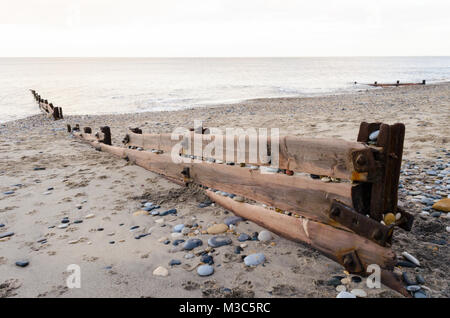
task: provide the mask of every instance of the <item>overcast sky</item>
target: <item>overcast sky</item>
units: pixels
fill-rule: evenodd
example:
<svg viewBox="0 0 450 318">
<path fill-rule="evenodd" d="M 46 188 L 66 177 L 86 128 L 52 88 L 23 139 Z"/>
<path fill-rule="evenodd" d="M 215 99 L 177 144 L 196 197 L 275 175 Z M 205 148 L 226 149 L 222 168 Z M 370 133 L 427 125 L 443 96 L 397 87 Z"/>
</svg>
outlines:
<svg viewBox="0 0 450 318">
<path fill-rule="evenodd" d="M 152 56 L 156 57 L 173 56 L 362 56 L 389 55 L 450 55 L 450 0 L 376 0 L 372 1 L 352 0 L 182 0 L 0 0 L 0 56 Z"/>
</svg>

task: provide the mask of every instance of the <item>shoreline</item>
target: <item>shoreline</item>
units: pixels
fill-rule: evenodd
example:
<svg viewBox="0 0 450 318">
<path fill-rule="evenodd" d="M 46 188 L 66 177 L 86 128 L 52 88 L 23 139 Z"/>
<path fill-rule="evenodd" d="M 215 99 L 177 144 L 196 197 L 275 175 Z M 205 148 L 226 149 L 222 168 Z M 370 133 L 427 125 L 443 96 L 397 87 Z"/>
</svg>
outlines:
<svg viewBox="0 0 450 318">
<path fill-rule="evenodd" d="M 197 109 L 223 107 L 232 106 L 238 104 L 244 104 L 253 102 L 270 101 L 275 102 L 279 100 L 298 100 L 314 98 L 331 98 L 344 95 L 348 95 L 363 94 L 371 91 L 393 89 L 418 88 L 414 86 L 410 87 L 397 87 L 383 88 L 379 87 L 377 88 L 369 86 L 367 83 L 359 83 L 356 85 L 362 85 L 366 86 L 359 89 L 353 90 L 340 89 L 340 91 L 312 94 L 307 94 L 300 96 L 262 97 L 243 99 L 239 99 L 227 101 L 221 101 L 206 103 L 201 103 L 190 107 L 184 108 L 180 106 L 182 108 L 175 110 L 157 110 L 153 111 L 149 110 L 133 112 L 115 113 L 95 114 L 63 115 L 66 117 L 73 118 L 85 116 L 123 116 L 137 114 L 141 114 L 146 115 L 154 113 L 169 112 L 176 112 Z M 41 115 L 38 112 L 37 114 L 31 115 L 25 117 L 3 122 L 0 122 L 0 126 L 11 122 L 25 120 L 28 118 Z M 443 81 L 427 83 L 425 86 L 437 86 L 450 84 L 450 81 Z"/>
<path fill-rule="evenodd" d="M 418 258 L 422 266 L 417 268 L 397 268 L 413 279 L 417 273 L 424 277 L 428 295 L 432 297 L 450 297 L 448 273 L 450 269 L 448 234 L 449 219 L 446 212 L 434 217 L 429 202 L 449 194 L 450 178 L 450 157 L 448 123 L 450 116 L 450 83 L 444 84 L 370 90 L 359 93 L 316 97 L 256 99 L 230 105 L 174 111 L 118 114 L 114 115 L 75 115 L 56 122 L 41 115 L 36 115 L 0 125 L 0 223 L 4 224 L 0 232 L 15 232 L 14 236 L 0 242 L 0 297 L 302 297 L 336 297 L 338 292 L 330 282 L 335 275 L 350 278 L 340 266 L 309 247 L 274 236 L 270 244 L 249 240 L 239 255 L 233 249 L 240 244 L 236 237 L 241 233 L 261 232 L 262 228 L 250 222 L 240 222 L 234 229 L 235 233 L 225 233 L 233 241 L 232 245 L 218 248 L 212 253 L 215 271 L 210 277 L 201 277 L 191 268 L 197 265 L 201 257 L 188 258 L 172 244 L 175 239 L 171 232 L 173 226 L 181 223 L 189 225 L 199 224 L 201 231 L 193 236 L 206 243 L 210 235 L 201 232 L 216 223 L 221 223 L 233 214 L 217 206 L 198 207 L 206 198 L 200 193 L 186 189 L 126 161 L 114 158 L 70 137 L 64 128 L 67 123 L 90 127 L 96 132 L 100 126 L 110 125 L 114 145 L 120 145 L 128 127 L 139 127 L 145 132 L 172 132 L 175 127 L 192 127 L 194 119 L 202 119 L 204 127 L 279 127 L 281 133 L 299 136 L 337 138 L 355 141 L 361 121 L 402 122 L 407 125 L 399 195 L 399 202 L 416 217 L 412 232 L 395 231 L 392 247 L 399 256 L 404 250 Z M 146 215 L 136 215 L 144 201 L 156 202 L 165 210 L 177 208 L 177 216 L 167 216 L 162 219 Z M 388 288 L 368 289 L 363 281 L 359 283 L 351 281 L 344 284 L 348 290 L 355 288 L 364 289 L 370 297 L 400 297 Z M 82 280 L 81 289 L 68 289 L 65 283 L 68 275 L 67 268 L 71 263 L 81 266 Z M 242 255 L 263 252 L 268 260 L 264 265 L 249 270 L 242 262 Z M 159 265 L 168 269 L 168 276 L 156 276 L 152 273 Z M 66 216 L 71 224 L 66 228 L 57 228 Z M 30 262 L 24 269 L 14 264 L 22 259 Z M 181 265 L 170 266 L 169 261 L 181 260 Z M 139 234 L 149 234 L 145 238 L 135 239 Z M 440 171 L 437 175 L 428 174 L 430 170 Z M 171 241 L 165 246 L 164 239 Z"/>
</svg>

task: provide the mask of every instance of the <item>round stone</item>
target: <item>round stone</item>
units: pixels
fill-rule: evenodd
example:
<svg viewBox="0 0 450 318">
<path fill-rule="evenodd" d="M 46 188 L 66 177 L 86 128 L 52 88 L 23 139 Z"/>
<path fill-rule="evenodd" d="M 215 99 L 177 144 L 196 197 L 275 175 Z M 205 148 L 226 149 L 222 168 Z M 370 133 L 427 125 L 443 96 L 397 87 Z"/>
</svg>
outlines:
<svg viewBox="0 0 450 318">
<path fill-rule="evenodd" d="M 164 277 L 169 275 L 167 274 L 169 274 L 167 269 L 161 266 L 157 267 L 153 272 L 153 275 L 158 276 L 162 276 Z"/>
<path fill-rule="evenodd" d="M 395 215 L 392 213 L 387 213 L 384 218 L 384 222 L 387 226 L 388 225 L 395 223 L 396 219 Z"/>
<path fill-rule="evenodd" d="M 234 200 L 238 202 L 244 202 L 244 198 L 240 196 L 237 196 L 233 197 L 233 201 Z"/>
<path fill-rule="evenodd" d="M 238 241 L 243 242 L 251 239 L 249 235 L 244 233 L 241 233 L 238 238 Z"/>
<path fill-rule="evenodd" d="M 191 259 L 195 257 L 195 255 L 191 253 L 189 253 L 185 255 L 184 258 L 189 259 Z"/>
<path fill-rule="evenodd" d="M 409 285 L 411 286 L 407 286 L 406 289 L 411 292 L 415 292 L 420 290 L 422 287 L 418 285 Z"/>
<path fill-rule="evenodd" d="M 200 239 L 196 239 L 190 239 L 184 243 L 183 248 L 185 250 L 191 250 L 202 245 L 203 243 Z"/>
<path fill-rule="evenodd" d="M 263 242 L 267 242 L 271 240 L 272 240 L 272 235 L 269 231 L 265 230 L 262 230 L 258 235 L 258 240 Z"/>
<path fill-rule="evenodd" d="M 202 256 L 200 260 L 202 263 L 210 265 L 214 264 L 213 257 L 211 255 L 206 254 L 202 255 Z"/>
<path fill-rule="evenodd" d="M 183 224 L 178 224 L 173 227 L 173 232 L 180 232 L 184 229 L 185 225 Z"/>
<path fill-rule="evenodd" d="M 23 267 L 25 267 L 29 265 L 29 262 L 27 261 L 18 261 L 14 264 L 16 264 L 16 266 Z"/>
<path fill-rule="evenodd" d="M 376 141 L 379 135 L 379 130 L 377 130 L 373 132 L 369 135 L 369 139 L 372 141 Z"/>
<path fill-rule="evenodd" d="M 245 257 L 244 260 L 245 265 L 250 266 L 256 266 L 265 262 L 266 259 L 264 254 L 262 253 L 254 253 L 256 254 L 251 254 Z"/>
<path fill-rule="evenodd" d="M 226 245 L 228 245 L 232 243 L 232 241 L 230 238 L 223 236 L 221 237 L 217 236 L 213 236 L 215 237 L 211 237 L 208 241 L 208 245 L 215 248 L 220 247 Z"/>
<path fill-rule="evenodd" d="M 226 219 L 225 219 L 224 223 L 228 226 L 233 225 L 235 225 L 240 222 L 244 219 L 238 216 L 233 216 L 231 217 L 230 217 Z"/>
<path fill-rule="evenodd" d="M 345 291 L 341 291 L 336 297 L 337 298 L 355 298 L 357 297 L 353 294 Z"/>
<path fill-rule="evenodd" d="M 172 259 L 169 263 L 169 267 L 170 266 L 180 265 L 181 263 L 181 261 L 176 259 Z"/>
<path fill-rule="evenodd" d="M 214 273 L 214 269 L 213 266 L 204 264 L 206 265 L 202 265 L 197 268 L 197 272 L 199 276 L 209 276 L 213 274 Z"/>
<path fill-rule="evenodd" d="M 362 297 L 360 298 L 367 297 L 367 293 L 364 290 L 360 289 L 354 289 L 350 292 L 357 297 Z"/>
<path fill-rule="evenodd" d="M 228 230 L 228 226 L 225 224 L 215 224 L 207 229 L 207 233 L 210 234 L 220 234 L 226 232 Z"/>
<path fill-rule="evenodd" d="M 406 251 L 402 253 L 402 255 L 404 258 L 418 266 L 420 266 L 420 262 L 413 256 L 407 252 Z"/>
<path fill-rule="evenodd" d="M 343 285 L 339 285 L 336 287 L 336 291 L 339 292 L 346 291 L 346 287 Z"/>
</svg>

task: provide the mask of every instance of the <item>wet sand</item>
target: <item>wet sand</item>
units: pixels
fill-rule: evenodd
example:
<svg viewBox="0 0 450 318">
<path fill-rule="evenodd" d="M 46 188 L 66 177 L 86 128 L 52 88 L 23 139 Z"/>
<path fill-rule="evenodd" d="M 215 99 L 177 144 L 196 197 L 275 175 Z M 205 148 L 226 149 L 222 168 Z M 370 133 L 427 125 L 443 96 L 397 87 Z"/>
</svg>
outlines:
<svg viewBox="0 0 450 318">
<path fill-rule="evenodd" d="M 423 209 L 433 212 L 422 198 L 434 201 L 449 195 L 450 152 L 449 147 L 450 83 L 435 85 L 365 90 L 352 94 L 305 98 L 287 98 L 251 100 L 236 104 L 169 112 L 90 116 L 68 116 L 57 122 L 38 115 L 0 125 L 0 225 L 0 233 L 14 232 L 13 236 L 0 240 L 0 297 L 296 297 L 335 297 L 338 292 L 327 283 L 334 275 L 346 277 L 342 268 L 313 249 L 275 236 L 271 242 L 247 241 L 240 255 L 234 253 L 239 233 L 261 232 L 262 228 L 250 222 L 240 222 L 232 233 L 225 234 L 233 240 L 232 245 L 217 248 L 212 252 L 215 273 L 208 277 L 199 277 L 193 268 L 200 263 L 200 255 L 186 260 L 187 251 L 179 251 L 172 244 L 172 227 L 177 224 L 198 225 L 199 233 L 193 235 L 204 242 L 194 253 L 206 249 L 209 235 L 201 233 L 214 223 L 221 223 L 232 214 L 217 206 L 198 207 L 206 197 L 194 189 L 187 190 L 155 174 L 99 151 L 69 136 L 65 128 L 67 123 L 92 127 L 94 131 L 105 124 L 111 127 L 113 144 L 120 145 L 128 127 L 139 127 L 145 132 L 172 132 L 175 127 L 192 127 L 194 119 L 202 120 L 204 127 L 280 128 L 280 133 L 300 136 L 342 138 L 348 140 L 356 140 L 360 122 L 406 123 L 406 133 L 399 200 L 416 218 L 413 230 L 409 233 L 399 229 L 394 234 L 393 248 L 399 254 L 406 250 L 420 260 L 421 268 L 400 268 L 413 279 L 417 272 L 425 278 L 425 288 L 430 297 L 450 297 L 449 278 L 448 218 L 445 212 L 438 217 L 420 215 Z M 177 215 L 165 216 L 162 224 L 158 217 L 134 214 L 146 200 L 161 205 L 161 211 L 177 208 Z M 360 283 L 350 282 L 346 289 L 360 288 L 365 290 L 369 297 L 402 297 L 385 287 L 369 290 L 364 281 Z M 68 289 L 66 285 L 69 264 L 78 264 L 81 269 L 81 288 Z M 266 257 L 266 263 L 250 269 L 242 263 L 242 256 L 262 251 Z M 154 276 L 153 272 L 160 265 L 169 270 L 166 277 Z M 57 228 L 64 216 L 69 218 L 71 224 L 65 229 Z M 23 260 L 30 261 L 27 267 L 18 267 L 14 263 Z M 171 259 L 181 260 L 181 265 L 168 266 Z M 171 241 L 167 246 L 161 242 L 165 237 Z M 429 169 L 438 171 L 437 175 L 428 174 Z M 146 233 L 152 233 L 139 239 L 134 237 Z M 84 221 L 75 225 L 74 220 Z M 30 104 L 34 102 L 30 93 Z"/>
</svg>

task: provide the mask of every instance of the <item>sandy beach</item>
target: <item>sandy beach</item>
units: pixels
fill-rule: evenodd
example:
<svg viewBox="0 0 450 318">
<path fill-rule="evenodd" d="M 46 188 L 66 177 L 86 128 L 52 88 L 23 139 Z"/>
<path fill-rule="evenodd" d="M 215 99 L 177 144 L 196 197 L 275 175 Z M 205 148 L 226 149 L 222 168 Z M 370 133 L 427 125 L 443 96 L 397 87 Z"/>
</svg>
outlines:
<svg viewBox="0 0 450 318">
<path fill-rule="evenodd" d="M 129 127 L 139 127 L 146 133 L 172 132 L 176 127 L 192 127 L 195 120 L 202 120 L 204 127 L 280 128 L 280 133 L 298 136 L 339 138 L 355 142 L 361 121 L 405 124 L 406 128 L 399 200 L 407 211 L 415 215 L 415 225 L 410 233 L 397 228 L 394 235 L 393 248 L 399 256 L 404 250 L 415 256 L 422 265 L 416 268 L 397 268 L 414 280 L 417 273 L 425 279 L 424 287 L 430 297 L 450 297 L 448 272 L 450 268 L 448 240 L 449 217 L 430 208 L 432 203 L 450 194 L 450 129 L 450 82 L 432 85 L 367 90 L 363 88 L 358 93 L 304 98 L 257 99 L 230 105 L 221 105 L 169 112 L 154 112 L 112 115 L 65 116 L 65 120 L 53 121 L 41 114 L 24 119 L 0 124 L 0 225 L 0 234 L 15 232 L 12 236 L 0 239 L 0 297 L 335 297 L 338 293 L 330 281 L 335 276 L 347 278 L 342 267 L 311 248 L 276 236 L 268 242 L 246 241 L 239 255 L 235 253 L 236 247 L 244 243 L 237 241 L 238 234 L 259 232 L 264 229 L 245 220 L 225 234 L 232 239 L 232 244 L 210 251 L 214 261 L 214 274 L 207 277 L 197 275 L 196 268 L 211 236 L 202 232 L 215 223 L 222 223 L 233 214 L 218 206 L 198 207 L 206 198 L 199 190 L 186 189 L 142 168 L 98 151 L 67 134 L 66 124 L 89 126 L 95 131 L 107 124 L 111 129 L 114 145 L 120 145 Z M 184 235 L 182 239 L 197 237 L 205 244 L 189 253 L 173 245 L 172 227 L 180 223 L 190 226 L 198 225 L 198 232 Z M 403 297 L 389 288 L 369 289 L 363 281 L 347 279 L 346 290 L 357 288 L 365 290 L 369 297 Z M 146 201 L 161 205 L 161 211 L 177 208 L 177 214 L 158 217 L 136 213 Z M 78 264 L 81 270 L 81 288 L 67 288 L 66 282 L 69 264 Z M 267 260 L 263 265 L 252 268 L 244 266 L 243 256 L 263 252 Z M 168 270 L 168 276 L 157 276 L 152 273 L 160 265 Z M 65 217 L 69 219 L 67 228 L 58 228 Z M 15 266 L 17 261 L 30 262 L 26 267 Z M 170 266 L 170 260 L 179 260 L 182 264 Z M 34 102 L 30 93 L 30 104 Z"/>
</svg>

